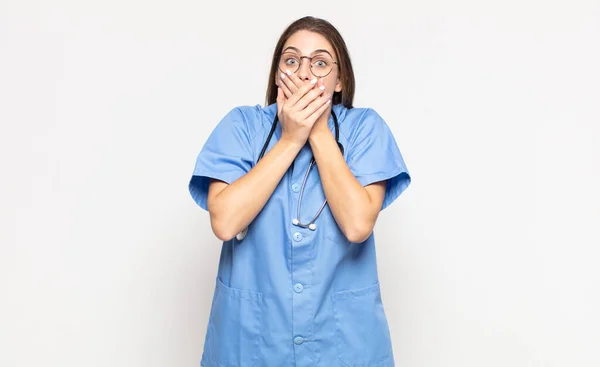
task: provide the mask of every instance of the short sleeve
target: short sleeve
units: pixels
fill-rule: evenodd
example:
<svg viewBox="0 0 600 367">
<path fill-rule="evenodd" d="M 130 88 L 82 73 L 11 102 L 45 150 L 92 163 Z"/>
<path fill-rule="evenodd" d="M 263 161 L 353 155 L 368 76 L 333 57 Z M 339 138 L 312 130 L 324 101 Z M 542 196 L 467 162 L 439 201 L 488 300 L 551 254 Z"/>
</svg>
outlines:
<svg viewBox="0 0 600 367">
<path fill-rule="evenodd" d="M 240 108 L 234 108 L 220 121 L 208 138 L 197 157 L 192 177 L 189 183 L 189 191 L 193 199 L 201 208 L 208 210 L 207 200 L 209 183 L 211 178 L 223 181 L 230 184 L 246 174 L 253 167 L 253 158 L 247 121 Z"/>
<path fill-rule="evenodd" d="M 387 181 L 386 192 L 381 210 L 390 205 L 410 184 L 411 178 L 396 141 L 387 123 L 372 109 L 367 109 L 358 123 L 351 138 L 351 147 L 347 158 L 348 166 L 360 183 L 364 186 L 380 181 Z"/>
</svg>

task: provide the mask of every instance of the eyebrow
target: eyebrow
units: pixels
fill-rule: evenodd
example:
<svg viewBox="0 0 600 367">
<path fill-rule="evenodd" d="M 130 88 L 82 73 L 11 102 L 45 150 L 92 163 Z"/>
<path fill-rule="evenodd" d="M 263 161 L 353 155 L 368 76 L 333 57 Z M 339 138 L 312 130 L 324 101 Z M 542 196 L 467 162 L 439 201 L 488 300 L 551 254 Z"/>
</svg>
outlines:
<svg viewBox="0 0 600 367">
<path fill-rule="evenodd" d="M 323 52 L 328 54 L 333 58 L 332 54 L 327 50 L 323 49 L 317 49 L 310 54 L 312 55 L 317 53 L 321 53 Z M 301 51 L 297 48 L 293 46 L 289 46 L 282 51 L 284 52 L 288 50 L 288 49 L 292 49 L 298 53 L 299 54 L 301 54 Z"/>
</svg>

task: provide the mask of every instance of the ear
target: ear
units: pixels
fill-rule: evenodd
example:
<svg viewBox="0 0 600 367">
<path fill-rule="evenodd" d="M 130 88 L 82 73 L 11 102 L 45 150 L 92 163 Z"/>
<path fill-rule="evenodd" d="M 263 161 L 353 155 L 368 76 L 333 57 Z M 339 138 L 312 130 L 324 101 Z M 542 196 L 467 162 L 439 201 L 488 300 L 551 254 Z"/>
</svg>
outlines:
<svg viewBox="0 0 600 367">
<path fill-rule="evenodd" d="M 341 92 L 342 90 L 342 83 L 339 77 L 338 76 L 337 80 L 334 90 L 336 92 Z"/>
</svg>

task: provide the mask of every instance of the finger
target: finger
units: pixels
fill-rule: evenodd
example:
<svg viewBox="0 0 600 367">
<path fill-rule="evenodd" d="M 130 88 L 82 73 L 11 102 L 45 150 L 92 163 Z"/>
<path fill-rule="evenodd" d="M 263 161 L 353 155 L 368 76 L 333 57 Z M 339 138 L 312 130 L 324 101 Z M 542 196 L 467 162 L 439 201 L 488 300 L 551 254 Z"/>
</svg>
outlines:
<svg viewBox="0 0 600 367">
<path fill-rule="evenodd" d="M 317 85 L 318 87 L 322 87 L 323 91 L 325 88 L 324 80 L 323 78 L 319 78 Z"/>
<path fill-rule="evenodd" d="M 308 124 L 312 126 L 318 119 L 327 110 L 331 104 L 331 100 L 327 100 L 325 104 L 322 105 L 305 120 Z"/>
<path fill-rule="evenodd" d="M 300 79 L 296 73 L 289 73 L 288 75 L 289 79 L 293 82 L 298 89 L 303 85 L 309 82 L 308 80 L 304 80 Z"/>
<path fill-rule="evenodd" d="M 329 95 L 323 95 L 311 102 L 302 112 L 301 118 L 302 118 L 311 123 L 315 121 L 326 109 L 331 103 L 331 99 Z M 322 108 L 322 110 L 319 114 L 319 112 Z M 314 121 L 312 120 L 314 116 Z"/>
<path fill-rule="evenodd" d="M 281 72 L 281 78 L 282 82 L 286 85 L 293 95 L 299 88 L 293 80 L 291 79 L 294 75 L 295 74 L 287 75 Z"/>
<path fill-rule="evenodd" d="M 299 111 L 301 111 L 306 108 L 309 104 L 322 95 L 323 95 L 325 88 L 322 84 L 321 86 L 317 88 L 316 86 L 312 89 L 293 106 L 294 110 Z"/>
<path fill-rule="evenodd" d="M 294 92 L 301 87 L 304 83 L 297 75 L 298 74 L 293 73 L 290 71 L 286 69 L 285 72 L 288 78 L 288 81 L 290 81 L 293 83 L 293 87 L 289 88 L 294 91 Z"/>
<path fill-rule="evenodd" d="M 280 75 L 279 84 L 278 82 L 279 87 L 283 90 L 285 97 L 289 99 L 293 94 L 291 90 L 289 89 L 287 85 L 284 81 L 284 80 L 288 78 L 284 75 L 286 74 L 281 73 Z"/>
<path fill-rule="evenodd" d="M 299 88 L 291 97 L 288 97 L 288 102 L 287 100 L 288 105 L 293 106 L 313 88 L 317 82 L 317 78 L 313 78 L 309 83 L 306 83 Z"/>
</svg>

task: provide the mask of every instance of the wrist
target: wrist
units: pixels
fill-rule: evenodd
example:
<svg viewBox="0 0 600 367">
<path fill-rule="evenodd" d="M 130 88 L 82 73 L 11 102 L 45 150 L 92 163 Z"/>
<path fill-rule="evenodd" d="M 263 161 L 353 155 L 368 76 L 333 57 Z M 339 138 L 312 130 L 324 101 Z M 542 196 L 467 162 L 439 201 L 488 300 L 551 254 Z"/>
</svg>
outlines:
<svg viewBox="0 0 600 367">
<path fill-rule="evenodd" d="M 299 152 L 306 143 L 306 142 L 303 143 L 298 141 L 294 139 L 291 139 L 285 136 L 282 136 L 277 143 L 278 144 L 282 146 L 285 150 L 296 151 L 294 152 Z"/>
<path fill-rule="evenodd" d="M 321 127 L 314 126 L 308 138 L 310 144 L 318 143 L 319 142 L 333 137 L 333 135 L 329 129 L 325 126 L 325 128 Z"/>
</svg>

